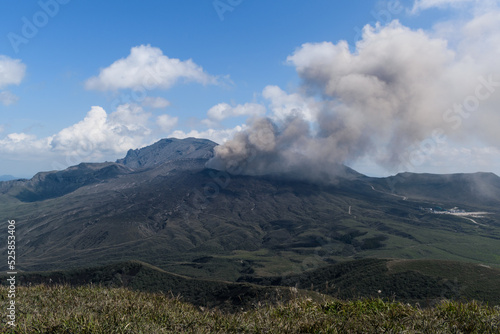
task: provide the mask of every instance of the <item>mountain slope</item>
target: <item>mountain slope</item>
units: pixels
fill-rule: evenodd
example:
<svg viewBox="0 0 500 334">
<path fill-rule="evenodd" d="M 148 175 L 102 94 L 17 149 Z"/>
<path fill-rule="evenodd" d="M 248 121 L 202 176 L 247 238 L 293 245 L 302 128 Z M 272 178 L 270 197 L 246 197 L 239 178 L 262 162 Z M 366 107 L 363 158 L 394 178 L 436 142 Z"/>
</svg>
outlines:
<svg viewBox="0 0 500 334">
<path fill-rule="evenodd" d="M 371 178 L 350 172 L 348 177 L 339 177 L 336 183 L 324 185 L 295 180 L 285 176 L 254 177 L 233 175 L 205 168 L 214 144 L 210 141 L 187 139 L 162 143 L 133 153 L 122 163 L 84 164 L 59 172 L 63 175 L 83 175 L 82 182 L 68 182 L 66 186 L 49 188 L 57 182 L 44 183 L 49 177 L 13 183 L 0 183 L 0 228 L 6 229 L 7 219 L 16 219 L 16 242 L 19 268 L 26 270 L 49 270 L 132 259 L 146 261 L 168 271 L 196 277 L 207 277 L 234 280 L 245 274 L 274 275 L 326 265 L 347 259 L 369 257 L 427 258 L 469 261 L 500 266 L 498 243 L 500 239 L 500 215 L 499 206 L 480 204 L 472 199 L 466 209 L 488 210 L 488 215 L 467 219 L 450 215 L 435 215 L 420 208 L 441 204 L 440 199 L 454 191 L 451 184 L 444 182 L 440 194 L 409 193 L 405 197 L 387 187 L 387 180 Z M 446 204 L 451 207 L 464 205 L 449 195 Z M 135 169 L 129 167 L 141 164 Z"/>
<path fill-rule="evenodd" d="M 37 173 L 31 180 L 24 180 L 12 181 L 0 188 L 2 192 L 13 194 L 13 196 L 23 202 L 34 202 L 62 196 L 82 187 L 102 182 L 131 172 L 132 170 L 116 163 L 82 163 L 78 165 L 71 167 L 62 171 L 52 172 L 45 172 Z"/>
<path fill-rule="evenodd" d="M 173 138 L 163 139 L 150 146 L 141 149 L 129 150 L 125 158 L 115 161 L 132 169 L 149 168 L 171 161 L 183 159 L 202 159 L 207 160 L 213 157 L 213 149 L 217 144 L 211 141 L 203 139 L 189 138 L 183 140 Z"/>
<path fill-rule="evenodd" d="M 206 161 L 213 156 L 213 148 L 217 145 L 211 141 L 203 139 L 188 138 L 184 140 L 174 139 L 163 139 L 153 145 L 140 149 L 129 151 L 124 159 L 120 159 L 115 163 L 110 162 L 100 163 L 84 163 L 59 171 L 42 172 L 38 173 L 30 180 L 14 180 L 6 182 L 0 182 L 0 193 L 12 196 L 23 202 L 35 202 L 62 196 L 72 192 L 82 187 L 105 182 L 136 171 L 182 161 L 185 169 L 189 169 L 187 162 L 192 162 L 191 168 L 199 168 L 201 159 L 203 166 Z"/>
</svg>

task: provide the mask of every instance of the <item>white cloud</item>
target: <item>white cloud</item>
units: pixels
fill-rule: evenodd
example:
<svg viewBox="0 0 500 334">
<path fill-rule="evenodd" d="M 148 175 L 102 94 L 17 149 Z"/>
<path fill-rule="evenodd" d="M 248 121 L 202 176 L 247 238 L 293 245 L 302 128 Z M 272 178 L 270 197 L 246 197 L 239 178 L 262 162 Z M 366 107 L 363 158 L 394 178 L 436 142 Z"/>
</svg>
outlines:
<svg viewBox="0 0 500 334">
<path fill-rule="evenodd" d="M 26 65 L 22 63 L 20 59 L 13 59 L 4 55 L 0 55 L 0 90 L 10 85 L 19 85 L 24 77 L 26 70 Z"/>
<path fill-rule="evenodd" d="M 117 107 L 116 111 L 108 114 L 102 107 L 94 106 L 89 110 L 83 120 L 61 130 L 53 135 L 41 138 L 29 133 L 15 133 L 5 134 L 0 141 L 0 153 L 5 159 L 21 161 L 37 161 L 51 169 L 62 169 L 83 162 L 113 160 L 119 158 L 130 149 L 134 149 L 151 143 L 153 137 L 157 137 L 160 133 L 152 131 L 152 114 L 144 111 L 141 107 L 135 104 L 125 104 Z M 243 125 L 228 129 L 217 130 L 211 129 L 204 131 L 193 130 L 189 132 L 173 131 L 169 136 L 180 138 L 194 137 L 211 139 L 216 142 L 223 142 L 247 126 Z M 168 133 L 178 122 L 179 118 L 164 114 L 155 118 L 156 124 L 164 133 Z M 4 127 L 0 127 L 1 132 Z"/>
<path fill-rule="evenodd" d="M 151 97 L 147 96 L 142 102 L 142 106 L 148 107 L 156 109 L 162 109 L 168 107 L 170 104 L 170 102 L 164 98 L 160 97 Z"/>
<path fill-rule="evenodd" d="M 234 106 L 234 107 L 226 103 L 221 103 L 214 106 L 208 110 L 207 114 L 210 120 L 215 121 L 221 121 L 227 118 L 233 117 L 244 116 L 252 116 L 250 117 L 260 116 L 266 113 L 266 108 L 260 104 L 252 103 L 241 104 Z"/>
<path fill-rule="evenodd" d="M 145 136 L 149 135 L 151 131 L 146 125 L 151 114 L 145 113 L 138 105 L 133 105 L 125 104 L 118 107 L 116 111 L 108 115 L 102 107 L 92 107 L 83 120 L 76 124 L 62 130 L 51 138 L 51 149 L 54 151 L 64 152 L 65 154 L 88 155 L 96 154 L 101 155 L 108 153 L 116 153 L 123 152 L 131 148 L 140 147 Z"/>
<path fill-rule="evenodd" d="M 425 10 L 432 8 L 437 8 L 454 7 L 462 5 L 468 3 L 474 2 L 477 0 L 416 0 L 414 3 L 411 13 L 416 13 L 420 11 Z"/>
<path fill-rule="evenodd" d="M 149 45 L 140 45 L 142 46 L 133 47 L 128 57 L 116 61 L 108 67 L 100 70 L 99 76 L 89 78 L 85 84 L 85 88 L 104 91 L 108 90 L 131 89 L 136 90 L 153 89 L 157 88 L 168 89 L 181 80 L 200 83 L 205 85 L 217 83 L 217 79 L 204 71 L 203 68 L 196 64 L 190 59 L 183 61 L 165 56 L 159 48 L 152 47 Z"/>
<path fill-rule="evenodd" d="M 219 144 L 221 144 L 225 142 L 231 138 L 237 133 L 243 131 L 248 127 L 245 125 L 240 125 L 233 128 L 227 129 L 218 130 L 214 129 L 210 129 L 203 131 L 192 130 L 191 132 L 186 132 L 178 130 L 171 133 L 168 137 L 172 137 L 182 139 L 192 137 L 209 139 Z"/>
<path fill-rule="evenodd" d="M 120 105 L 115 112 L 108 114 L 100 107 L 92 107 L 83 120 L 73 125 L 63 129 L 54 135 L 39 139 L 35 135 L 23 133 L 10 133 L 0 140 L 0 152 L 10 158 L 26 156 L 33 157 L 67 157 L 71 156 L 78 157 L 79 161 L 73 161 L 77 163 L 81 161 L 99 161 L 105 158 L 126 152 L 128 149 L 140 147 L 152 132 L 148 126 L 148 121 L 151 115 L 143 111 L 138 105 Z"/>
<path fill-rule="evenodd" d="M 12 93 L 8 91 L 1 91 L 0 94 L 0 103 L 1 103 L 6 106 L 10 105 L 18 101 L 18 96 L 17 96 Z"/>
<path fill-rule="evenodd" d="M 23 79 L 25 75 L 26 71 L 26 65 L 22 63 L 20 59 L 13 59 L 4 55 L 0 55 L 0 89 L 4 88 L 11 85 L 19 85 Z M 0 91 L 0 103 L 7 106 L 16 102 L 19 98 L 15 95 L 9 91 Z"/>
<path fill-rule="evenodd" d="M 488 68 L 498 69 L 498 55 L 500 52 L 500 7 L 495 9 L 491 9 L 484 13 L 477 14 L 472 20 L 465 23 L 454 22 L 451 24 L 455 34 L 459 31 L 462 38 L 460 42 L 459 49 L 461 53 L 470 57 L 475 60 L 478 65 Z"/>
<path fill-rule="evenodd" d="M 29 156 L 29 158 L 33 158 L 35 156 L 46 155 L 50 150 L 50 142 L 51 138 L 38 139 L 33 135 L 22 133 L 12 133 L 7 135 L 2 139 L 0 139 L 0 152 L 6 157 L 14 157 Z"/>
<path fill-rule="evenodd" d="M 177 125 L 178 121 L 178 117 L 173 117 L 169 115 L 165 114 L 157 117 L 157 121 L 156 122 L 161 129 L 162 131 L 167 132 Z"/>
</svg>

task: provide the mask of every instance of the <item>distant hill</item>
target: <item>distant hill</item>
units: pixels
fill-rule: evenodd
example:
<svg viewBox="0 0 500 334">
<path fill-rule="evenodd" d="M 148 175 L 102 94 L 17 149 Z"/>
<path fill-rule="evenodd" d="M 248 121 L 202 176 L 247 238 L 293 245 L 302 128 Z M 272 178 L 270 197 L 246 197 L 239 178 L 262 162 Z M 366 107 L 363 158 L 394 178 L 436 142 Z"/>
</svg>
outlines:
<svg viewBox="0 0 500 334">
<path fill-rule="evenodd" d="M 421 305 L 422 307 L 431 306 L 444 299 L 468 302 L 474 300 L 486 303 L 491 306 L 500 305 L 500 269 L 490 268 L 484 266 L 451 261 L 423 260 L 360 259 L 348 261 L 307 271 L 300 274 L 267 277 L 241 276 L 237 283 L 191 278 L 166 272 L 161 269 L 139 261 L 121 262 L 102 266 L 62 271 L 18 273 L 18 285 L 44 284 L 48 285 L 61 284 L 75 286 L 91 284 L 113 287 L 125 287 L 136 290 L 151 292 L 163 292 L 195 305 L 231 309 L 250 308 L 260 303 L 283 303 L 301 296 L 323 301 L 329 297 L 345 300 L 364 298 L 380 298 Z M 9 282 L 2 278 L 3 285 Z"/>
<path fill-rule="evenodd" d="M 492 173 L 483 173 L 482 172 L 469 174 L 451 174 L 443 175 L 429 174 L 401 173 L 390 177 L 371 180 L 372 183 L 377 185 L 377 188 L 395 194 L 413 199 L 438 201 L 444 203 L 457 203 L 474 206 L 491 206 L 500 204 L 500 177 Z"/>
<path fill-rule="evenodd" d="M 163 139 L 153 145 L 140 149 L 129 151 L 124 159 L 120 159 L 115 163 L 108 162 L 104 163 L 84 163 L 59 171 L 42 172 L 38 173 L 30 180 L 19 180 L 0 183 L 0 193 L 11 194 L 23 202 L 29 202 L 40 201 L 65 195 L 85 186 L 104 182 L 135 171 L 180 161 L 192 161 L 196 169 L 198 160 L 206 161 L 213 156 L 213 148 L 216 144 L 208 140 L 202 139 L 188 138 L 184 140 L 174 139 Z"/>
<path fill-rule="evenodd" d="M 77 286 L 90 284 L 103 285 L 109 287 L 125 287 L 137 290 L 151 292 L 162 292 L 195 305 L 210 307 L 216 307 L 231 310 L 245 308 L 250 308 L 258 303 L 264 303 L 274 304 L 280 302 L 286 302 L 297 297 L 309 297 L 319 301 L 323 299 L 319 293 L 304 291 L 292 292 L 289 288 L 281 287 L 266 287 L 245 283 L 234 283 L 219 281 L 194 279 L 166 272 L 154 266 L 138 261 L 127 261 L 103 266 L 61 271 L 20 273 L 16 276 L 18 284 L 23 286 L 39 284 L 53 285 L 57 284 Z M 6 284 L 6 280 L 2 278 L 2 284 Z"/>
<path fill-rule="evenodd" d="M 474 300 L 487 303 L 491 306 L 500 304 L 500 269 L 487 267 L 482 265 L 450 261 L 434 260 L 399 260 L 377 259 L 362 259 L 364 260 L 349 261 L 312 270 L 299 274 L 269 277 L 242 276 L 238 281 L 245 281 L 268 286 L 289 286 L 301 289 L 309 289 L 341 299 L 350 299 L 362 297 L 387 298 L 407 303 L 418 303 L 423 306 L 430 306 L 442 298 L 460 301 L 469 301 Z"/>
<path fill-rule="evenodd" d="M 76 166 L 73 166 L 61 171 L 49 172 L 43 172 L 37 173 L 31 180 L 18 180 L 7 182 L 0 184 L 0 191 L 4 193 L 9 192 L 22 202 L 34 202 L 62 196 L 72 192 L 82 187 L 102 182 L 131 172 L 131 169 L 125 167 L 114 163 L 82 163 Z"/>
<path fill-rule="evenodd" d="M 0 181 L 8 181 L 17 179 L 19 179 L 11 175 L 0 175 Z"/>
</svg>

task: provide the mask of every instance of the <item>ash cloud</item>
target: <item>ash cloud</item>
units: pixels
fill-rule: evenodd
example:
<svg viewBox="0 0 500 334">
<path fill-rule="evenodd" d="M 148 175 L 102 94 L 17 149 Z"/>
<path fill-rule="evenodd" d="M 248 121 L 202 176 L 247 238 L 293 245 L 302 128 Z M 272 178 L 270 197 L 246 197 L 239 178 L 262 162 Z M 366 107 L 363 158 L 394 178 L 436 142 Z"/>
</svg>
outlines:
<svg viewBox="0 0 500 334">
<path fill-rule="evenodd" d="M 269 118 L 262 118 L 254 119 L 247 130 L 235 134 L 234 138 L 219 146 L 215 147 L 215 157 L 208 162 L 207 167 L 227 171 L 233 174 L 256 175 L 275 175 L 282 174 L 291 175 L 295 178 L 317 181 L 328 180 L 333 181 L 335 176 L 342 175 L 347 176 L 348 171 L 341 164 L 348 159 L 353 147 L 352 139 L 353 133 L 335 121 L 324 122 L 319 131 L 312 129 L 310 123 L 295 115 L 277 123 Z M 363 139 L 357 138 L 359 147 L 370 145 L 368 138 Z"/>
<path fill-rule="evenodd" d="M 207 166 L 239 174 L 259 175 L 281 173 L 293 173 L 304 175 L 308 178 L 320 178 L 337 175 L 342 165 L 367 156 L 388 170 L 400 169 L 413 146 L 433 136 L 457 142 L 475 139 L 499 148 L 500 137 L 494 121 L 500 117 L 497 106 L 500 99 L 500 66 L 493 56 L 485 55 L 481 50 L 496 50 L 500 29 L 484 27 L 490 25 L 499 26 L 489 13 L 478 15 L 459 29 L 452 48 L 443 34 L 440 38 L 438 31 L 432 35 L 422 30 L 412 30 L 395 21 L 386 26 L 366 26 L 355 50 L 351 51 L 346 41 L 335 44 L 329 42 L 304 44 L 288 57 L 288 62 L 295 67 L 303 83 L 304 100 L 317 96 L 320 101 L 315 105 L 316 115 L 312 119 L 299 112 L 293 112 L 283 117 L 272 116 L 253 120 L 246 130 L 235 135 L 233 139 L 215 148 L 215 156 Z M 479 88 L 483 95 L 489 92 L 488 97 L 480 100 L 473 110 L 465 110 L 467 99 L 478 92 L 478 77 L 490 82 L 490 86 Z M 486 35 L 481 43 L 473 42 L 473 35 L 479 30 Z"/>
</svg>

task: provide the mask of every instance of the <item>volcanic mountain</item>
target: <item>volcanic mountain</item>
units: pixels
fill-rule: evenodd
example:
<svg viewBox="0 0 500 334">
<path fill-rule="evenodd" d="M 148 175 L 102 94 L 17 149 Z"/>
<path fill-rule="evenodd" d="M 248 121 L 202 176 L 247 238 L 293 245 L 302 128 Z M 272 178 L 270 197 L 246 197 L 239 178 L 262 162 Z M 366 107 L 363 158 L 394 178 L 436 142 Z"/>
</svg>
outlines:
<svg viewBox="0 0 500 334">
<path fill-rule="evenodd" d="M 490 173 L 439 175 L 406 173 L 386 178 L 373 178 L 362 175 L 345 166 L 337 179 L 330 183 L 311 182 L 288 175 L 269 175 L 257 176 L 235 175 L 204 167 L 214 154 L 216 143 L 203 139 L 164 139 L 150 146 L 128 152 L 125 157 L 114 162 L 83 163 L 65 170 L 38 173 L 32 179 L 0 182 L 0 228 L 6 230 L 7 220 L 16 219 L 17 266 L 21 270 L 51 270 L 131 260 L 144 261 L 168 271 L 188 276 L 232 280 L 251 275 L 287 275 L 349 259 L 370 257 L 416 259 L 422 258 L 456 260 L 499 266 L 498 247 L 500 240 L 500 177 Z"/>
</svg>

